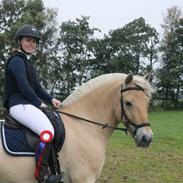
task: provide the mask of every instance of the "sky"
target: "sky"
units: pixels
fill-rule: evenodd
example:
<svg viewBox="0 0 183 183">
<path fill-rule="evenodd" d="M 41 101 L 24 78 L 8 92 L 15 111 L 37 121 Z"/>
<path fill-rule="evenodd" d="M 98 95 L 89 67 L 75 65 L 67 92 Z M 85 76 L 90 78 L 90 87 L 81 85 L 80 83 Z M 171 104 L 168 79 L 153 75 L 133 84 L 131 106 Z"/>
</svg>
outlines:
<svg viewBox="0 0 183 183">
<path fill-rule="evenodd" d="M 58 13 L 57 21 L 60 24 L 65 21 L 74 20 L 77 18 L 81 18 L 81 16 L 90 16 L 89 22 L 91 28 L 98 28 L 103 32 L 99 34 L 108 34 L 110 30 L 114 30 L 122 27 L 137 18 L 142 17 L 146 20 L 146 23 L 153 27 L 160 33 L 162 32 L 161 24 L 163 24 L 163 17 L 167 14 L 167 9 L 171 7 L 177 5 L 183 12 L 183 0 L 43 0 L 45 6 L 52 8 L 57 9 Z"/>
</svg>

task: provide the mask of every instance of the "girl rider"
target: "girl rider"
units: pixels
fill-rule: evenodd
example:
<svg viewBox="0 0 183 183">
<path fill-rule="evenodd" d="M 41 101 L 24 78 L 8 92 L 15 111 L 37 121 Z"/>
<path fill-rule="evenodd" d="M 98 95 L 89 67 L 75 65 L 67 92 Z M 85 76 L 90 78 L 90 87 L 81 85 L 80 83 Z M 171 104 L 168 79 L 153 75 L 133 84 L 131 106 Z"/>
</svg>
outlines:
<svg viewBox="0 0 183 183">
<path fill-rule="evenodd" d="M 54 130 L 49 120 L 45 114 L 38 108 L 42 107 L 46 107 L 46 105 L 43 101 L 47 102 L 58 108 L 62 102 L 54 98 L 45 91 L 42 87 L 36 75 L 35 69 L 30 59 L 31 55 L 36 52 L 37 46 L 41 38 L 39 32 L 35 26 L 29 25 L 24 25 L 18 29 L 15 35 L 15 40 L 18 44 L 18 48 L 8 60 L 5 67 L 5 101 L 4 105 L 9 111 L 11 116 L 18 121 L 23 125 L 29 128 L 37 134 L 40 138 L 40 142 L 38 145 L 36 155 L 36 162 L 35 177 L 39 183 L 54 183 L 58 182 L 62 179 L 61 175 L 51 175 L 48 168 L 48 159 L 51 147 L 51 143 L 54 136 Z"/>
</svg>

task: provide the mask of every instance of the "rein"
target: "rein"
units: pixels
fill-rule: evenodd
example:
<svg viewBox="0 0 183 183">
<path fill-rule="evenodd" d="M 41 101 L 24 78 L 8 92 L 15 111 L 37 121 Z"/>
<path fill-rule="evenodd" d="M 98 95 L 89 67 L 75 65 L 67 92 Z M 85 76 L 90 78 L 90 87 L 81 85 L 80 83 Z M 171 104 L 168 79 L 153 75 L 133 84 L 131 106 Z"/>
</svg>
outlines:
<svg viewBox="0 0 183 183">
<path fill-rule="evenodd" d="M 128 132 L 128 128 L 129 130 L 130 125 L 136 128 L 135 129 L 133 136 L 135 136 L 137 129 L 142 127 L 149 126 L 151 125 L 147 122 L 140 124 L 136 124 L 129 120 L 129 118 L 127 116 L 124 108 L 123 99 L 122 93 L 130 90 L 139 90 L 144 92 L 144 89 L 138 85 L 134 86 L 136 87 L 130 87 L 122 89 L 122 87 L 120 92 L 121 94 L 121 100 L 120 98 L 121 106 L 121 119 L 123 122 L 123 115 L 125 119 L 126 119 L 124 124 L 126 128 L 122 128 L 116 127 L 109 125 L 109 123 L 105 123 L 105 124 L 98 122 L 87 119 L 76 115 L 73 115 L 73 114 L 61 111 L 55 111 L 57 112 L 68 116 L 71 117 L 81 120 L 85 122 L 86 122 L 97 125 L 102 127 L 102 129 L 109 128 L 114 130 L 118 130 L 123 131 L 127 134 Z"/>
<path fill-rule="evenodd" d="M 127 129 L 126 128 L 122 128 L 114 127 L 110 125 L 108 124 L 110 123 L 106 123 L 104 124 L 94 121 L 84 118 L 74 115 L 73 114 L 61 111 L 57 111 L 57 112 L 68 116 L 71 117 L 84 121 L 89 123 L 97 125 L 102 127 L 102 129 L 109 128 L 115 130 L 125 131 L 125 133 L 127 133 Z"/>
</svg>

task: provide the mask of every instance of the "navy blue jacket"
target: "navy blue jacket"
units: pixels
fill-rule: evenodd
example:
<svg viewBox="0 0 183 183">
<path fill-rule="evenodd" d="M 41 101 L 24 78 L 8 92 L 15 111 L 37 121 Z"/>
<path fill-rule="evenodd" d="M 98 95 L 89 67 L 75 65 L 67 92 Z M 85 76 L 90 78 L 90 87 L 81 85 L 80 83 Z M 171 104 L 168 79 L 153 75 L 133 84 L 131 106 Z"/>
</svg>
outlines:
<svg viewBox="0 0 183 183">
<path fill-rule="evenodd" d="M 43 89 L 38 80 L 35 69 L 32 64 L 30 60 L 27 59 L 26 55 L 20 52 L 19 52 L 9 59 L 6 66 L 5 73 L 5 102 L 4 106 L 8 109 L 13 106 L 19 104 L 31 104 L 37 107 L 40 107 L 42 100 L 51 103 L 51 101 L 53 97 L 50 95 Z"/>
</svg>

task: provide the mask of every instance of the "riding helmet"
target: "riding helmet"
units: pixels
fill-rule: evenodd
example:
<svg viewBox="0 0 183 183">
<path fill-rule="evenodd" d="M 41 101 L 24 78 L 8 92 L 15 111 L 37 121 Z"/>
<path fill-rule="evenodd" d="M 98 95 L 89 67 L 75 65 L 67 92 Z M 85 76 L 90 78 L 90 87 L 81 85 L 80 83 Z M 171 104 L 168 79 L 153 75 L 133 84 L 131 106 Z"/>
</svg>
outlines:
<svg viewBox="0 0 183 183">
<path fill-rule="evenodd" d="M 15 35 L 15 41 L 18 42 L 18 40 L 19 40 L 23 37 L 25 36 L 30 37 L 32 37 L 36 39 L 38 43 L 41 38 L 40 34 L 38 30 L 35 26 L 27 24 L 26 24 L 24 25 L 18 29 Z"/>
</svg>

